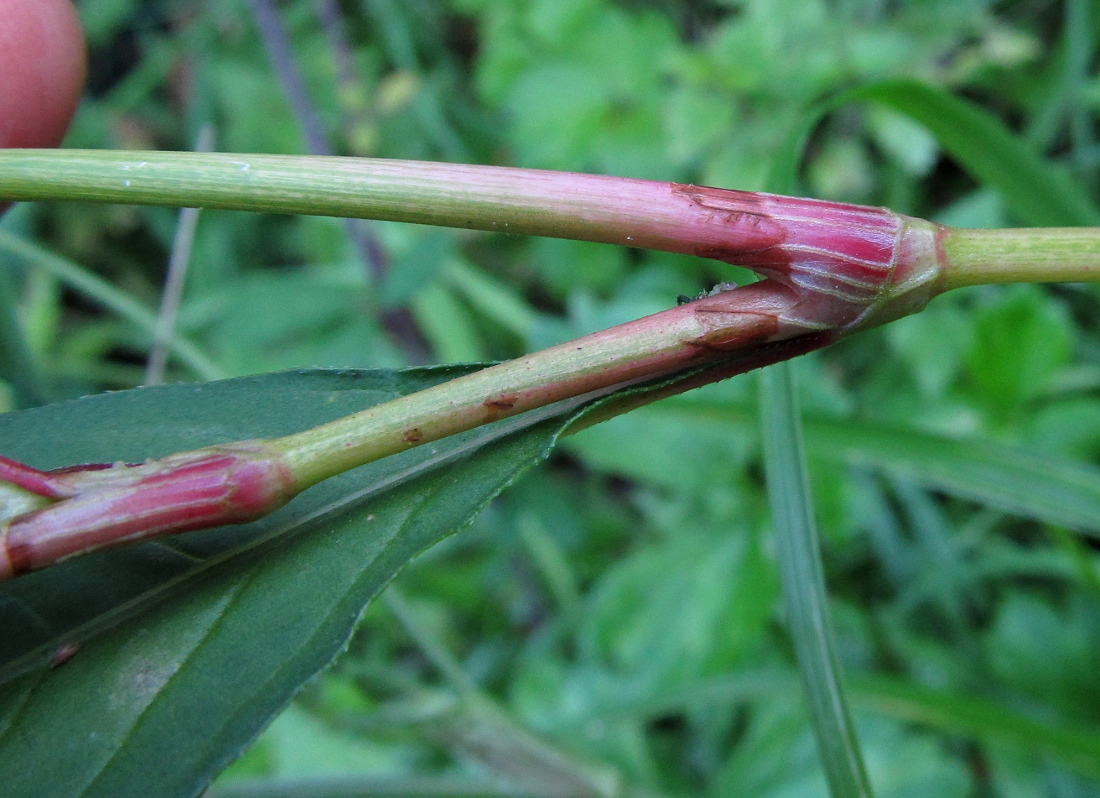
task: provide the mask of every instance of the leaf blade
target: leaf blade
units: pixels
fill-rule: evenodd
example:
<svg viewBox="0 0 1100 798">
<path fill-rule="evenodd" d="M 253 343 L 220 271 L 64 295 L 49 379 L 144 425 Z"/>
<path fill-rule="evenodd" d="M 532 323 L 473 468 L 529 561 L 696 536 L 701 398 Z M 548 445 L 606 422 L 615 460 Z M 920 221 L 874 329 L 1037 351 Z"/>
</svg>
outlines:
<svg viewBox="0 0 1100 798">
<path fill-rule="evenodd" d="M 484 503 L 546 453 L 567 419 L 545 418 L 533 425 L 515 419 L 503 431 L 469 434 L 384 466 L 378 463 L 326 482 L 280 512 L 276 521 L 189 535 L 176 552 L 196 557 L 199 564 L 170 575 L 177 582 L 151 598 L 149 583 L 139 581 L 137 594 L 117 596 L 117 608 L 137 604 L 86 641 L 64 668 L 42 669 L 49 645 L 7 652 L 6 662 L 25 658 L 0 687 L 0 776 L 9 795 L 191 795 L 197 793 L 343 645 L 364 606 L 410 557 L 465 523 Z M 223 384 L 149 389 L 35 410 L 26 421 L 0 420 L 0 447 L 41 450 L 51 438 L 81 437 L 49 454 L 54 458 L 128 456 L 140 443 L 101 433 L 95 424 L 73 434 L 73 413 L 91 403 L 101 419 L 119 415 L 140 432 L 139 407 L 148 422 L 160 417 L 161 433 L 152 448 L 234 432 L 245 438 L 316 418 L 452 376 L 455 369 L 429 369 L 405 376 L 315 372 L 227 381 Z M 103 556 L 96 567 L 122 580 L 135 562 Z M 65 564 L 36 575 L 40 592 L 65 579 Z M 330 388 L 360 381 L 374 387 L 349 398 Z M 40 430 L 35 442 L 17 441 L 23 423 Z M 184 409 L 174 418 L 164 413 L 166 395 Z M 262 386 L 278 387 L 266 401 L 255 394 Z M 9 593 L 0 613 L 18 606 Z M 238 414 L 251 395 L 251 414 Z M 360 483 L 384 484 L 380 493 Z M 203 429 L 187 426 L 205 416 Z M 411 470 L 416 479 L 401 478 L 402 469 Z M 327 394 L 332 402 L 306 402 Z M 85 590 L 96 586 L 86 574 Z M 298 407 L 286 401 L 298 394 Z M 78 599 L 71 589 L 64 601 Z"/>
<path fill-rule="evenodd" d="M 930 487 L 1022 517 L 1073 529 L 1092 538 L 1100 538 L 1100 467 L 1039 453 L 1013 445 L 964 437 L 956 438 L 929 432 L 857 420 L 806 416 L 804 420 L 806 446 L 810 457 L 901 472 Z M 639 412 L 690 416 L 695 419 L 718 419 L 743 426 L 750 424 L 755 411 L 749 404 L 678 397 Z"/>
<path fill-rule="evenodd" d="M 1015 135 L 996 117 L 982 108 L 931 85 L 912 80 L 898 79 L 870 84 L 843 94 L 831 108 L 854 101 L 871 101 L 888 107 L 907 116 L 928 129 L 942 146 L 977 180 L 1000 191 L 1010 209 L 1026 224 L 1037 226 L 1094 226 L 1100 223 L 1100 211 L 1081 186 L 1066 174 L 1055 167 Z"/>
<path fill-rule="evenodd" d="M 760 410 L 767 488 L 776 538 L 782 590 L 789 628 L 823 766 L 832 797 L 873 796 L 847 704 L 829 618 L 819 542 L 810 494 L 801 427 L 791 366 L 785 362 L 766 368 L 761 375 Z"/>
</svg>

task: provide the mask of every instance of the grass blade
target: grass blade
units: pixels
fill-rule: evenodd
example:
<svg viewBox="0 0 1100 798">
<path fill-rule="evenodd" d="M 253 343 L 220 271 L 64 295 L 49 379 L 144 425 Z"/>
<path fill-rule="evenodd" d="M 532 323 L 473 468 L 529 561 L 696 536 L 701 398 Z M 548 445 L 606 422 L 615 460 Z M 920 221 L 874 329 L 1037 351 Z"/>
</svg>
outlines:
<svg viewBox="0 0 1100 798">
<path fill-rule="evenodd" d="M 49 384 L 40 367 L 19 314 L 20 286 L 15 274 L 19 266 L 14 258 L 0 256 L 0 376 L 10 382 L 15 394 L 16 407 L 29 407 L 44 404 L 49 401 Z M 0 222 L 0 231 L 23 232 L 27 229 L 26 205 L 19 205 L 7 213 Z"/>
<path fill-rule="evenodd" d="M 786 362 L 765 369 L 761 378 L 761 422 L 768 491 L 777 543 L 782 589 L 792 640 L 822 762 L 833 798 L 869 797 L 872 793 L 849 714 L 832 641 L 817 530 L 814 520 L 791 368 Z"/>
<path fill-rule="evenodd" d="M 0 250 L 10 253 L 42 269 L 103 307 L 115 313 L 146 333 L 152 338 L 155 334 L 157 326 L 157 317 L 151 310 L 99 277 L 69 261 L 45 250 L 32 243 L 0 230 Z M 221 369 L 192 343 L 176 335 L 171 338 L 169 348 L 200 377 L 206 380 L 220 379 L 224 376 Z"/>
<path fill-rule="evenodd" d="M 1100 224 L 1100 212 L 1082 187 L 1067 174 L 1050 163 L 1015 135 L 996 117 L 975 105 L 930 85 L 910 80 L 890 80 L 864 86 L 842 95 L 825 110 L 856 101 L 871 101 L 888 107 L 909 117 L 929 130 L 945 150 L 980 183 L 996 188 L 1002 195 L 1008 207 L 1021 222 L 1035 226 L 1095 226 Z"/>
<path fill-rule="evenodd" d="M 807 417 L 804 421 L 806 446 L 811 457 L 905 474 L 927 486 L 1019 516 L 1072 529 L 1090 537 L 1100 539 L 1100 467 L 992 441 L 948 437 L 923 431 L 854 420 Z M 668 399 L 660 405 L 640 412 L 683 416 L 695 420 L 720 419 L 729 424 L 749 424 L 755 413 L 750 405 L 726 401 L 715 402 L 691 397 Z"/>
<path fill-rule="evenodd" d="M 816 456 L 873 466 L 907 474 L 926 484 L 1007 512 L 1080 530 L 1092 537 L 1100 537 L 1100 469 L 1090 465 L 1047 456 L 994 442 L 955 439 L 914 431 L 854 422 L 817 419 L 808 425 L 810 450 Z"/>
<path fill-rule="evenodd" d="M 987 743 L 1007 744 L 1025 752 L 1039 752 L 1067 765 L 1079 773 L 1092 777 L 1100 777 L 1100 736 L 1095 729 L 1060 719 L 1034 718 L 981 698 L 936 690 L 896 679 L 880 677 L 864 677 L 853 681 L 852 698 L 861 707 L 915 724 L 973 736 Z"/>
</svg>

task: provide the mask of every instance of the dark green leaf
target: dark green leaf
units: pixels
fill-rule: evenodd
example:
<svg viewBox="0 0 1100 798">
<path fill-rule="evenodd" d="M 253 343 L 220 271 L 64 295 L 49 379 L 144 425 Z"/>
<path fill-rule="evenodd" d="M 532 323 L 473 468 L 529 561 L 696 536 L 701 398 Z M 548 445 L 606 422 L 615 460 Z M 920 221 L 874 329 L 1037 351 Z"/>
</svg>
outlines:
<svg viewBox="0 0 1100 798">
<path fill-rule="evenodd" d="M 198 793 L 344 645 L 365 604 L 418 552 L 464 525 L 494 495 L 546 454 L 565 420 L 514 419 L 376 463 L 318 485 L 272 516 L 254 524 L 195 533 L 172 540 L 79 558 L 5 584 L 0 596 L 0 778 L 5 796 L 189 796 Z M 0 451 L 43 468 L 90 461 L 134 460 L 226 440 L 282 435 L 445 380 L 471 369 L 443 368 L 402 372 L 301 372 L 115 393 L 0 417 Z"/>
</svg>

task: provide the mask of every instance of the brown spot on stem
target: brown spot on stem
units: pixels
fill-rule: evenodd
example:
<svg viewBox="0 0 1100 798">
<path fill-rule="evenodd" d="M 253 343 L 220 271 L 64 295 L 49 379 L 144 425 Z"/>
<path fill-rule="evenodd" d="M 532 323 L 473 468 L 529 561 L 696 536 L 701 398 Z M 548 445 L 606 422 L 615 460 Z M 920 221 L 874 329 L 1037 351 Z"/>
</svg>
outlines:
<svg viewBox="0 0 1100 798">
<path fill-rule="evenodd" d="M 424 434 L 422 430 L 414 427 L 409 429 L 404 432 L 402 437 L 405 442 L 411 444 L 418 443 L 424 439 Z"/>
<path fill-rule="evenodd" d="M 136 467 L 140 464 L 130 463 L 88 463 L 61 467 L 50 471 L 49 474 L 74 474 L 86 472 L 102 471 L 111 469 L 117 467 L 125 467 L 129 468 Z"/>
<path fill-rule="evenodd" d="M 515 406 L 518 397 L 514 394 L 501 394 L 497 396 L 486 400 L 482 403 L 487 411 L 487 420 L 494 420 L 508 414 Z"/>
</svg>

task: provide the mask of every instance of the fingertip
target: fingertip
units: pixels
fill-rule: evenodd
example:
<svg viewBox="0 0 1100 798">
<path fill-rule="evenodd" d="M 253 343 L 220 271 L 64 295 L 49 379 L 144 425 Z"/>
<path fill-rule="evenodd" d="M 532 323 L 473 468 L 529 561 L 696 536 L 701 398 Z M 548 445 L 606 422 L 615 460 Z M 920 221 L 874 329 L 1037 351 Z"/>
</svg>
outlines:
<svg viewBox="0 0 1100 798">
<path fill-rule="evenodd" d="M 61 142 L 78 104 L 83 84 L 85 68 L 84 39 L 76 12 L 69 0 L 0 0 L 0 95 L 0 147 L 53 147 Z"/>
</svg>

